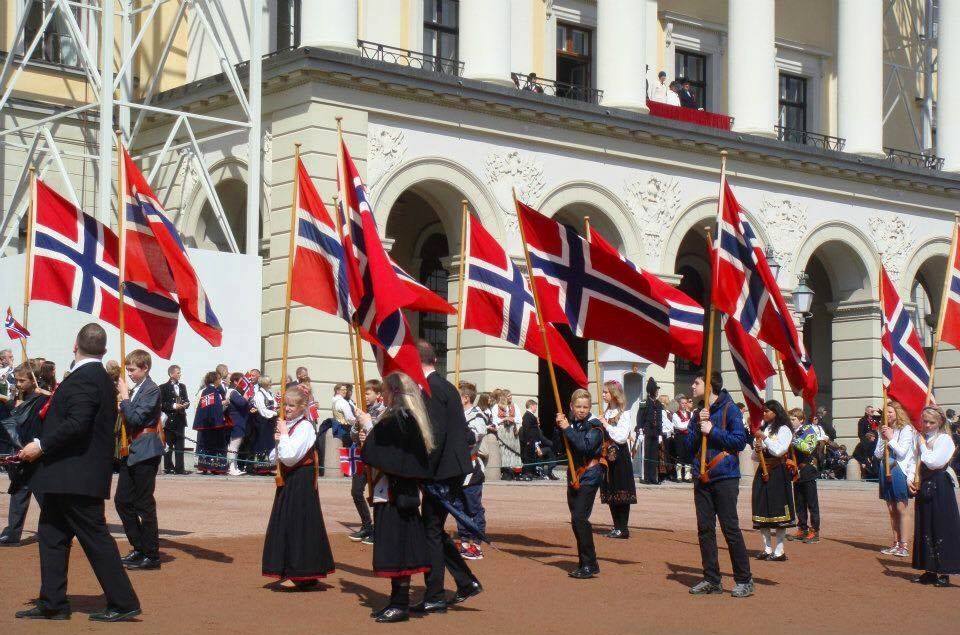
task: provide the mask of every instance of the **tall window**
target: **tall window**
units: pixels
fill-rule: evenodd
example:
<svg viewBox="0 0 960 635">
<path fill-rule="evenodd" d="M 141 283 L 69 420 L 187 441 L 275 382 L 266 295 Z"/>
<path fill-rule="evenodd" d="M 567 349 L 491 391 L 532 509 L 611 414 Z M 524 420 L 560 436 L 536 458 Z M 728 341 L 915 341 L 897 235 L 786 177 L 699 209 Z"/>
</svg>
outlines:
<svg viewBox="0 0 960 635">
<path fill-rule="evenodd" d="M 299 47 L 300 39 L 299 27 L 301 20 L 301 0 L 277 0 L 277 16 L 276 47 L 277 51 Z"/>
<path fill-rule="evenodd" d="M 675 59 L 676 78 L 680 81 L 690 82 L 692 92 L 699 108 L 707 109 L 707 56 L 677 49 Z"/>
<path fill-rule="evenodd" d="M 592 87 L 592 34 L 590 30 L 566 24 L 557 24 L 557 81 L 573 86 L 572 94 L 564 94 L 564 90 L 558 85 L 556 94 L 560 96 L 583 99 L 584 90 Z"/>
<path fill-rule="evenodd" d="M 31 56 L 33 60 L 66 66 L 79 66 L 80 59 L 76 41 L 60 9 L 58 9 L 47 26 L 38 45 Z M 24 53 L 41 28 L 48 14 L 54 11 L 55 0 L 34 0 L 29 6 L 25 27 L 23 49 Z M 80 7 L 75 6 L 70 8 L 79 25 L 82 18 Z"/>
<path fill-rule="evenodd" d="M 424 243 L 420 251 L 421 264 L 418 278 L 421 283 L 442 298 L 446 298 L 448 290 L 448 273 L 441 260 L 449 255 L 449 250 L 446 238 L 443 234 L 434 233 Z M 418 335 L 432 345 L 438 357 L 437 370 L 442 375 L 446 374 L 447 340 L 448 322 L 447 315 L 434 313 L 421 313 L 419 317 Z"/>
<path fill-rule="evenodd" d="M 459 4 L 458 0 L 423 0 L 424 8 L 424 41 L 423 52 L 435 58 L 433 62 L 436 71 L 449 73 L 455 71 L 458 58 L 458 14 Z"/>
<path fill-rule="evenodd" d="M 783 73 L 779 74 L 779 124 L 786 129 L 793 131 L 806 132 L 807 128 L 807 80 L 803 77 Z M 792 139 L 786 139 L 802 142 L 802 138 Z"/>
</svg>

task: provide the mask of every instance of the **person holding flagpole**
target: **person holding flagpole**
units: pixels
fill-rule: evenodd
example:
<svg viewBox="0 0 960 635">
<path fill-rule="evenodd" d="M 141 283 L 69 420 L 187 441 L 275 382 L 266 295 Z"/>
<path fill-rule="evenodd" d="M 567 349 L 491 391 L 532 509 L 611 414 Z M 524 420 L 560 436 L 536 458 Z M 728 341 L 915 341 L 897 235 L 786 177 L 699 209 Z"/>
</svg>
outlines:
<svg viewBox="0 0 960 635">
<path fill-rule="evenodd" d="M 609 441 L 607 453 L 608 469 L 601 488 L 601 503 L 608 505 L 614 525 L 612 530 L 604 535 L 609 538 L 629 539 L 629 524 L 630 506 L 637 503 L 636 486 L 628 443 L 633 427 L 632 422 L 624 410 L 625 398 L 621 384 L 617 381 L 608 381 L 603 384 L 602 396 L 604 409 L 600 420 L 603 426 L 604 433 Z"/>
<path fill-rule="evenodd" d="M 763 453 L 763 460 L 755 472 L 752 490 L 752 515 L 754 528 L 760 530 L 763 542 L 763 551 L 756 556 L 758 560 L 780 562 L 788 560 L 785 553 L 786 529 L 796 524 L 791 475 L 786 464 L 786 455 L 791 445 L 793 435 L 788 416 L 781 403 L 775 400 L 769 400 L 763 405 L 763 424 L 754 433 L 753 456 L 760 464 L 759 455 Z"/>
<path fill-rule="evenodd" d="M 892 546 L 881 550 L 881 554 L 899 557 L 909 557 L 910 553 L 907 547 L 906 537 L 908 533 L 910 494 L 908 487 L 908 480 L 913 478 L 916 466 L 917 456 L 916 434 L 907 414 L 901 404 L 894 400 L 889 400 L 886 406 L 879 438 L 875 450 L 876 457 L 887 461 L 888 470 L 882 470 L 879 476 L 879 496 L 886 504 L 894 540 Z"/>
</svg>

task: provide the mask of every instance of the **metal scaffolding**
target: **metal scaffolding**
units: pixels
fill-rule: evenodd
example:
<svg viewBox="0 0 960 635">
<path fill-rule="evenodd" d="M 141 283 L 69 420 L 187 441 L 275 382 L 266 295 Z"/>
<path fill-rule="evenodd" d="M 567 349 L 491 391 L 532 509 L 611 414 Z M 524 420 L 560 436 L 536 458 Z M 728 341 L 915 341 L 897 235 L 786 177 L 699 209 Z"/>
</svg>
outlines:
<svg viewBox="0 0 960 635">
<path fill-rule="evenodd" d="M 899 108 L 905 112 L 912 129 L 917 152 L 935 156 L 935 97 L 934 78 L 937 68 L 938 7 L 940 0 L 887 0 L 885 8 L 885 24 L 894 21 L 900 27 L 896 30 L 897 38 L 888 29 L 884 29 L 884 64 L 889 72 L 884 90 L 884 124 Z M 914 108 L 919 101 L 920 117 L 915 116 Z"/>
<path fill-rule="evenodd" d="M 249 182 L 247 186 L 245 254 L 257 255 L 259 243 L 259 220 L 262 185 L 261 65 L 262 61 L 262 23 L 265 0 L 249 0 L 250 17 L 246 33 L 224 33 L 213 18 L 211 7 L 217 0 L 24 0 L 11 44 L 0 72 L 0 114 L 11 107 L 19 83 L 31 66 L 31 59 L 54 20 L 65 27 L 77 49 L 78 65 L 94 99 L 36 120 L 0 131 L 0 144 L 28 153 L 8 207 L 0 218 L 0 254 L 4 253 L 17 231 L 28 206 L 28 168 L 34 166 L 41 177 L 54 165 L 65 183 L 66 197 L 79 206 L 80 202 L 62 157 L 91 162 L 97 170 L 96 209 L 86 211 L 109 224 L 117 218 L 113 180 L 117 158 L 115 130 L 135 155 L 137 137 L 148 115 L 164 115 L 173 120 L 161 151 L 148 153 L 153 163 L 147 178 L 155 191 L 173 185 L 154 182 L 171 152 L 185 151 L 201 183 L 209 203 L 231 251 L 240 252 L 203 154 L 204 144 L 227 134 L 247 134 Z M 178 33 L 184 26 L 189 12 L 214 47 L 223 74 L 242 112 L 242 117 L 228 119 L 154 105 L 165 66 Z M 96 115 L 96 142 L 88 141 L 80 153 L 62 148 L 53 134 L 54 126 L 83 114 Z M 136 61 L 146 36 L 162 36 L 163 45 L 145 90 L 133 90 Z M 248 37 L 250 61 L 245 88 L 234 65 L 230 63 L 223 44 L 229 37 Z M 98 25 L 99 61 L 95 58 L 81 24 Z M 28 17 L 33 9 L 42 11 L 42 22 L 33 37 L 27 42 Z M 202 122 L 219 124 L 223 129 L 205 137 L 196 135 L 193 123 Z M 175 16 L 165 27 L 155 18 L 163 5 L 177 5 Z M 115 22 L 120 24 L 120 33 L 115 35 Z"/>
</svg>

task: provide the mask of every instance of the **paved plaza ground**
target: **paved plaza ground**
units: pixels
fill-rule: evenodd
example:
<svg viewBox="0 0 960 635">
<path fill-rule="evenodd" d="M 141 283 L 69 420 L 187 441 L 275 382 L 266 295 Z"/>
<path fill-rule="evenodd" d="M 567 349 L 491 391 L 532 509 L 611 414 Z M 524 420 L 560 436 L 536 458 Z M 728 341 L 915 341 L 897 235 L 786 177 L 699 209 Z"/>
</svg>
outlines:
<svg viewBox="0 0 960 635">
<path fill-rule="evenodd" d="M 555 483 L 489 483 L 484 492 L 489 534 L 497 548 L 486 548 L 486 558 L 472 565 L 486 592 L 445 614 L 412 619 L 408 624 L 377 625 L 369 617 L 370 610 L 385 604 L 390 582 L 371 575 L 371 547 L 350 542 L 347 537 L 357 521 L 346 480 L 321 480 L 319 491 L 338 569 L 317 592 L 299 593 L 268 590 L 259 572 L 262 543 L 274 490 L 273 479 L 257 477 L 226 478 L 192 475 L 158 477 L 157 486 L 163 569 L 131 574 L 143 606 L 143 616 L 132 626 L 90 624 L 85 615 L 103 606 L 100 591 L 79 547 L 73 550 L 69 591 L 75 613 L 71 622 L 23 623 L 12 616 L 36 596 L 39 584 L 39 558 L 34 532 L 38 514 L 34 504 L 27 522 L 26 546 L 0 550 L 0 633 L 71 633 L 95 631 L 158 633 L 226 632 L 343 635 L 381 630 L 402 633 L 512 634 L 533 633 L 800 633 L 955 633 L 960 619 L 960 588 L 938 589 L 910 584 L 910 561 L 881 555 L 878 550 L 890 543 L 888 520 L 873 483 L 821 482 L 823 541 L 815 545 L 787 543 L 787 563 L 752 562 L 757 591 L 753 598 L 738 601 L 728 596 L 690 597 L 686 588 L 699 579 L 700 567 L 690 484 L 639 487 L 639 504 L 632 508 L 630 541 L 614 541 L 598 535 L 609 528 L 609 511 L 598 503 L 593 515 L 602 575 L 594 580 L 576 581 L 565 574 L 577 564 L 562 485 Z M 128 549 L 111 501 L 107 519 L 124 552 Z M 749 519 L 749 479 L 744 479 L 740 497 L 741 523 Z M 726 589 L 732 586 L 729 561 L 721 538 L 721 562 Z M 761 543 L 758 532 L 744 532 L 752 555 Z M 414 580 L 414 600 L 422 593 L 422 578 Z M 0 515 L 6 517 L 7 497 L 0 497 Z"/>
</svg>

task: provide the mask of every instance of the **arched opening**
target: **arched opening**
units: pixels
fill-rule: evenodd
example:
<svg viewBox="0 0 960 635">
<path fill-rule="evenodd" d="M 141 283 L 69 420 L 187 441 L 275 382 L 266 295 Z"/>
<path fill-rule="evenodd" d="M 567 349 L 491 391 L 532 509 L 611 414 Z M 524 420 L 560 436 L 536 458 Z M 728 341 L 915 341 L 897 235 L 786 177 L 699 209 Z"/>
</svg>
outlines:
<svg viewBox="0 0 960 635">
<path fill-rule="evenodd" d="M 924 348 L 929 360 L 932 350 L 940 310 L 947 266 L 947 257 L 939 255 L 928 258 L 921 264 L 910 283 L 909 290 L 909 301 L 913 306 L 911 312 L 913 321 L 919 335 L 921 344 Z"/>
<path fill-rule="evenodd" d="M 246 243 L 246 218 L 247 186 L 241 179 L 229 178 L 217 183 L 215 190 L 222 206 L 229 228 L 241 253 Z M 229 242 L 210 201 L 206 199 L 201 209 L 194 232 L 187 240 L 188 246 L 219 251 L 230 251 Z M 262 218 L 258 224 L 258 232 L 261 228 Z"/>
<path fill-rule="evenodd" d="M 709 310 L 711 298 L 710 294 L 711 266 L 707 249 L 706 229 L 696 227 L 689 230 L 682 239 L 676 254 L 674 270 L 679 278 L 678 288 L 694 300 Z M 688 393 L 691 385 L 696 376 L 703 371 L 706 364 L 707 354 L 706 348 L 708 339 L 705 337 L 701 364 L 696 364 L 688 360 L 677 357 L 674 363 L 674 389 L 676 393 Z M 714 336 L 714 369 L 720 371 L 721 337 Z M 719 319 L 715 327 L 715 333 L 719 333 Z"/>
</svg>

